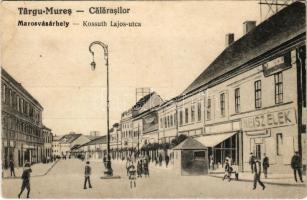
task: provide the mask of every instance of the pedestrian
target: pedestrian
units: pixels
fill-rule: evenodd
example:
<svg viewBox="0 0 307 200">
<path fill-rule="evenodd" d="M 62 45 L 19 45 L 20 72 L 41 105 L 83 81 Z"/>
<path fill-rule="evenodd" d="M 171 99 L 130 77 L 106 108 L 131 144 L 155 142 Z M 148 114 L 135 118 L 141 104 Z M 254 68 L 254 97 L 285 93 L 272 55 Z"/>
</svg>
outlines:
<svg viewBox="0 0 307 200">
<path fill-rule="evenodd" d="M 149 177 L 149 162 L 146 160 L 144 160 L 143 164 L 143 168 L 145 177 Z"/>
<path fill-rule="evenodd" d="M 85 170 L 84 172 L 85 176 L 84 185 L 84 189 L 87 189 L 87 181 L 90 189 L 91 188 L 92 188 L 90 180 L 91 170 L 90 163 L 91 162 L 87 161 L 85 166 Z"/>
<path fill-rule="evenodd" d="M 253 165 L 255 161 L 255 158 L 252 152 L 251 151 L 249 160 L 249 164 L 251 167 L 251 172 L 254 173 L 253 169 Z"/>
<path fill-rule="evenodd" d="M 212 170 L 214 170 L 214 160 L 213 155 L 210 155 L 209 160 L 209 168 Z"/>
<path fill-rule="evenodd" d="M 263 163 L 262 161 L 263 171 L 265 178 L 267 178 L 267 176 L 269 165 L 269 158 L 265 155 L 267 154 L 264 154 Z"/>
<path fill-rule="evenodd" d="M 257 185 L 257 182 L 261 185 L 263 190 L 265 189 L 265 186 L 261 180 L 261 164 L 259 160 L 257 159 L 255 159 L 253 163 L 254 180 L 253 185 L 253 190 L 255 190 Z"/>
<path fill-rule="evenodd" d="M 131 166 L 131 162 L 129 157 L 127 157 L 126 165 L 127 175 L 128 177 L 129 175 L 129 167 Z"/>
<path fill-rule="evenodd" d="M 32 171 L 31 167 L 30 169 L 30 164 L 27 162 L 26 161 L 24 168 L 21 178 L 22 180 L 22 184 L 20 194 L 19 192 L 18 197 L 19 199 L 21 195 L 26 188 L 27 190 L 27 198 L 31 198 L 29 197 L 30 191 L 30 174 Z"/>
<path fill-rule="evenodd" d="M 165 159 L 166 167 L 168 167 L 169 162 L 169 158 L 170 159 L 168 155 L 166 153 Z"/>
<path fill-rule="evenodd" d="M 228 181 L 231 181 L 231 177 L 230 177 L 232 170 L 232 169 L 229 163 L 228 159 L 225 160 L 225 165 L 224 170 L 225 168 L 225 173 L 223 179 L 224 181 L 226 177 L 227 179 L 228 177 Z"/>
<path fill-rule="evenodd" d="M 15 175 L 13 176 L 16 177 L 14 167 L 15 169 L 14 161 L 11 159 L 9 163 L 10 171 L 11 176 Z"/>
<path fill-rule="evenodd" d="M 130 188 L 132 189 L 133 184 L 135 188 L 136 186 L 136 172 L 135 167 L 132 161 L 130 165 L 128 168 L 129 176 L 130 184 Z"/>
<path fill-rule="evenodd" d="M 158 165 L 159 161 L 158 156 L 156 156 L 155 159 L 155 165 Z"/>
<path fill-rule="evenodd" d="M 301 158 L 298 151 L 296 151 L 291 160 L 291 166 L 293 170 L 294 174 L 294 178 L 297 183 L 297 173 L 298 173 L 300 180 L 303 183 L 304 182 L 302 178 L 302 173 L 301 169 L 302 167 L 302 163 Z"/>
<path fill-rule="evenodd" d="M 142 173 L 143 169 L 142 171 L 143 166 L 141 165 L 143 165 L 142 160 L 138 160 L 137 165 L 137 177 L 142 177 Z"/>
<path fill-rule="evenodd" d="M 104 155 L 103 160 L 104 166 L 106 170 L 107 167 L 107 159 L 106 155 Z"/>
<path fill-rule="evenodd" d="M 239 178 L 239 171 L 237 163 L 234 161 L 233 161 L 232 165 L 230 167 L 232 168 L 232 172 L 230 172 L 235 174 L 235 180 L 237 180 L 238 182 Z"/>
<path fill-rule="evenodd" d="M 163 155 L 159 154 L 159 166 L 162 166 L 162 156 Z"/>
</svg>

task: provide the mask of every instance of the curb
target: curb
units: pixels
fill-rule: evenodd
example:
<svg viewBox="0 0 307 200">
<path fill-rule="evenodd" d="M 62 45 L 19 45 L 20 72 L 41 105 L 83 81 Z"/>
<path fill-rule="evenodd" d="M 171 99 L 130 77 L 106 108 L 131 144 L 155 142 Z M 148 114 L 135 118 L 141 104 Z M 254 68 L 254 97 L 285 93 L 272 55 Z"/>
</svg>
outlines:
<svg viewBox="0 0 307 200">
<path fill-rule="evenodd" d="M 285 183 L 280 183 L 270 182 L 263 180 L 262 181 L 263 183 L 271 185 L 287 186 L 294 187 L 306 187 L 306 184 L 305 183 L 301 184 L 297 184 Z M 241 179 L 237 180 L 233 180 L 236 181 L 245 182 L 249 182 L 253 183 L 253 180 L 245 179 Z M 222 177 L 216 175 L 210 174 L 208 175 L 215 178 L 219 178 L 222 179 Z"/>
<path fill-rule="evenodd" d="M 59 161 L 60 160 L 56 160 L 48 169 L 45 173 L 31 176 L 32 177 L 39 177 L 47 175 Z M 14 177 L 2 177 L 2 179 L 20 179 L 21 177 L 22 176 L 18 176 Z"/>
</svg>

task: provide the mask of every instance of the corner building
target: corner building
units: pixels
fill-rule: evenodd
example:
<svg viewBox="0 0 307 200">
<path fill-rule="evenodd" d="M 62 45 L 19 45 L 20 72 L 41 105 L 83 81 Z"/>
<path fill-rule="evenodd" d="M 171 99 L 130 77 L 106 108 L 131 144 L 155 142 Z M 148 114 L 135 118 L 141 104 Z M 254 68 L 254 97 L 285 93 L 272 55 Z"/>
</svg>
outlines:
<svg viewBox="0 0 307 200">
<path fill-rule="evenodd" d="M 187 126 L 193 126 L 195 138 L 209 148 L 209 154 L 213 155 L 216 163 L 224 163 L 226 155 L 231 157 L 234 162 L 239 165 L 241 171 L 251 171 L 248 163 L 250 151 L 260 159 L 266 154 L 270 160 L 270 171 L 277 173 L 287 173 L 291 171 L 290 162 L 294 151 L 302 152 L 306 150 L 306 126 L 302 120 L 303 113 L 306 109 L 306 68 L 305 64 L 306 58 L 305 3 L 295 2 L 256 26 L 251 26 L 256 23 L 244 23 L 246 33 L 239 39 L 231 43 L 192 83 L 181 95 L 183 100 L 187 99 L 186 105 L 178 116 L 178 121 L 187 122 Z M 203 130 L 199 129 L 195 114 L 195 106 L 187 105 L 189 99 L 196 99 L 201 105 L 200 121 L 203 121 Z M 187 134 L 192 132 L 186 129 Z M 195 120 L 195 125 L 191 122 Z"/>
<path fill-rule="evenodd" d="M 2 162 L 4 168 L 8 167 L 9 160 L 13 160 L 16 166 L 23 166 L 24 162 L 27 161 L 34 163 L 41 162 L 44 152 L 44 138 L 42 130 L 42 114 L 43 108 L 39 102 L 19 83 L 1 67 L 1 91 L 2 105 L 1 111 L 2 133 L 1 135 L 2 139 Z"/>
</svg>

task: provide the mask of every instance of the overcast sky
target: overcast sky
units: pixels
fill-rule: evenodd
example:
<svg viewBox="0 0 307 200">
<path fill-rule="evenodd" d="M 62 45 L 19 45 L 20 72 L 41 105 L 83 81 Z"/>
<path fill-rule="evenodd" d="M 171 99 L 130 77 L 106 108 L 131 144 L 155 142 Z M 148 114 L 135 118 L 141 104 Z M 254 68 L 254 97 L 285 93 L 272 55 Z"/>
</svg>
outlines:
<svg viewBox="0 0 307 200">
<path fill-rule="evenodd" d="M 203 1 L 137 2 L 124 2 L 53 2 L 49 3 L 41 2 L 2 2 L 7 10 L 2 10 L 6 17 L 4 23 L 6 29 L 2 38 L 2 66 L 36 98 L 44 106 L 43 117 L 43 123 L 52 129 L 55 134 L 59 135 L 74 131 L 87 134 L 94 129 L 106 133 L 106 112 L 105 108 L 106 88 L 106 72 L 102 55 L 103 51 L 98 47 L 94 48 L 97 64 L 97 71 L 90 71 L 91 55 L 88 50 L 88 46 L 92 41 L 99 40 L 109 45 L 110 79 L 110 110 L 111 124 L 119 121 L 121 113 L 135 103 L 135 88 L 142 87 L 151 87 L 164 99 L 169 99 L 181 93 L 221 52 L 225 47 L 225 33 L 235 33 L 236 40 L 242 36 L 243 28 L 242 23 L 247 20 L 256 20 L 258 25 L 260 17 L 258 1 Z M 86 27 L 69 25 L 69 28 L 58 28 L 16 27 L 17 19 L 33 21 L 48 20 L 65 20 L 82 24 L 82 20 L 93 21 L 109 20 L 136 21 L 143 23 L 141 28 Z M 75 13 L 71 16 L 48 16 L 26 17 L 17 15 L 17 8 L 21 6 L 31 8 L 42 8 L 46 6 L 54 6 L 60 8 L 84 9 L 86 13 Z M 120 16 L 89 15 L 87 10 L 91 6 L 121 6 L 131 8 L 130 15 Z"/>
</svg>

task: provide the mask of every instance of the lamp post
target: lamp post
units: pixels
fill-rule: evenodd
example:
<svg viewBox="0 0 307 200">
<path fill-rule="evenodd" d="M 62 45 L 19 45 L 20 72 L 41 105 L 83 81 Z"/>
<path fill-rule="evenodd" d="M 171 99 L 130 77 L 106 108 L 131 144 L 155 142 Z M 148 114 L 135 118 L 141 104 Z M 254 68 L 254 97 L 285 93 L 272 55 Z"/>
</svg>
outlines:
<svg viewBox="0 0 307 200">
<path fill-rule="evenodd" d="M 96 67 L 96 64 L 94 60 L 94 51 L 92 50 L 92 46 L 97 45 L 103 48 L 104 52 L 104 57 L 105 63 L 107 70 L 107 111 L 107 151 L 106 168 L 104 174 L 108 177 L 112 177 L 113 175 L 113 171 L 111 165 L 111 159 L 109 154 L 110 152 L 110 141 L 109 122 L 109 71 L 108 52 L 108 46 L 105 44 L 99 41 L 93 41 L 89 46 L 89 50 L 93 57 L 93 61 L 91 63 L 91 69 L 94 71 Z"/>
</svg>

